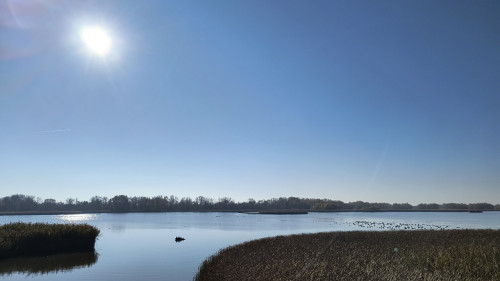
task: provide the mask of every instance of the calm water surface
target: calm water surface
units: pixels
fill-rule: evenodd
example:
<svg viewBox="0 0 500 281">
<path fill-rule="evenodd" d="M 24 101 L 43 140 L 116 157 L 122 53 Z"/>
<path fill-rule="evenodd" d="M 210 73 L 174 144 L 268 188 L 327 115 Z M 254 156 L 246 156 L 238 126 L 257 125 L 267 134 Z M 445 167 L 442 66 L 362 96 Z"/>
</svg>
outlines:
<svg viewBox="0 0 500 281">
<path fill-rule="evenodd" d="M 86 223 L 96 226 L 102 231 L 96 246 L 96 254 L 90 253 L 54 256 L 43 258 L 0 260 L 0 278 L 7 280 L 124 280 L 192 280 L 203 260 L 222 248 L 249 240 L 278 235 L 332 231 L 401 229 L 407 228 L 446 229 L 468 228 L 473 229 L 500 229 L 500 212 L 485 212 L 480 214 L 464 213 L 310 213 L 306 215 L 255 215 L 235 213 L 140 213 L 19 216 L 0 216 L 0 225 L 11 222 Z M 185 241 L 177 243 L 173 240 L 177 236 L 185 237 Z"/>
</svg>

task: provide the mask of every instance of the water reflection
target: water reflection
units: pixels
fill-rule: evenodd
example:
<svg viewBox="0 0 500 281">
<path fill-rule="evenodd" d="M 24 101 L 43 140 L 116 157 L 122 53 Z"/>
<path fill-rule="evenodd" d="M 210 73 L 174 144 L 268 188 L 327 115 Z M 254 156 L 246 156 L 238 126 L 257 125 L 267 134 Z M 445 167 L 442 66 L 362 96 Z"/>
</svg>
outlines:
<svg viewBox="0 0 500 281">
<path fill-rule="evenodd" d="M 97 214 L 66 214 L 64 215 L 59 215 L 58 218 L 63 221 L 72 222 L 84 222 L 95 219 L 97 216 Z"/>
<path fill-rule="evenodd" d="M 98 261 L 98 254 L 94 250 L 89 252 L 81 252 L 77 253 L 53 255 L 41 257 L 23 257 L 0 260 L 0 276 L 9 275 L 15 273 L 22 273 L 27 275 L 38 274 L 43 274 L 72 271 L 81 268 L 90 267 Z"/>
</svg>

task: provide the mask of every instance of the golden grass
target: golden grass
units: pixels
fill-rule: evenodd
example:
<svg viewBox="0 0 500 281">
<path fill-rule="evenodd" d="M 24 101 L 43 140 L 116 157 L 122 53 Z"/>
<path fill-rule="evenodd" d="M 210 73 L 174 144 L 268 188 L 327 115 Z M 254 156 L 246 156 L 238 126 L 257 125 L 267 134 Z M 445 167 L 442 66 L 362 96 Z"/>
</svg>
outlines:
<svg viewBox="0 0 500 281">
<path fill-rule="evenodd" d="M 195 280 L 202 281 L 215 280 L 219 281 L 230 280 L 366 280 L 500 280 L 500 230 L 427 230 L 425 231 L 337 232 L 273 237 L 252 241 L 224 249 L 207 259 L 201 266 Z"/>
</svg>

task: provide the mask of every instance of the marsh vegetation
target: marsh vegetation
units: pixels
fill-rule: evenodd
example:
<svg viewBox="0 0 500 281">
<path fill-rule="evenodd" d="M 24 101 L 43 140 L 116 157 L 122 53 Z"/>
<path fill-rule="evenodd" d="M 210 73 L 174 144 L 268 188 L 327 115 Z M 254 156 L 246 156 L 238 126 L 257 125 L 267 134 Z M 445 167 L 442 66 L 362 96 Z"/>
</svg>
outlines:
<svg viewBox="0 0 500 281">
<path fill-rule="evenodd" d="M 19 256 L 42 255 L 83 251 L 90 251 L 94 250 L 95 242 L 100 231 L 96 228 L 87 224 L 57 224 L 35 223 L 10 223 L 0 227 L 0 259 Z"/>
<path fill-rule="evenodd" d="M 251 241 L 224 249 L 207 259 L 201 266 L 195 280 L 200 281 L 221 280 L 500 280 L 500 230 L 425 230 L 423 231 L 392 231 L 370 232 L 357 231 L 349 232 L 329 232 L 314 234 L 304 234 L 288 236 L 280 236 Z"/>
</svg>

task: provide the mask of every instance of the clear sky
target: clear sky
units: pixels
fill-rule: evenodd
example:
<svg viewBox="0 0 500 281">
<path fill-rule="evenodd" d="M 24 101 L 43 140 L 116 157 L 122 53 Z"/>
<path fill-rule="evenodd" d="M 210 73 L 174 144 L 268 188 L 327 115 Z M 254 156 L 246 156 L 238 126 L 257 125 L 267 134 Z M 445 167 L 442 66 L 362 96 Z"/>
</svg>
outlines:
<svg viewBox="0 0 500 281">
<path fill-rule="evenodd" d="M 70 197 L 85 201 L 96 195 L 111 197 L 118 194 L 153 196 L 158 195 L 231 197 L 237 201 L 288 196 L 356 201 L 413 203 L 479 202 L 500 203 L 500 1 L 332 1 L 257 0 L 247 1 L 107 1 L 5 0 L 0 3 L 0 197 L 18 193 L 62 200 Z M 82 39 L 82 30 L 91 27 L 101 28 L 111 43 L 107 54 L 92 52 Z"/>
</svg>

